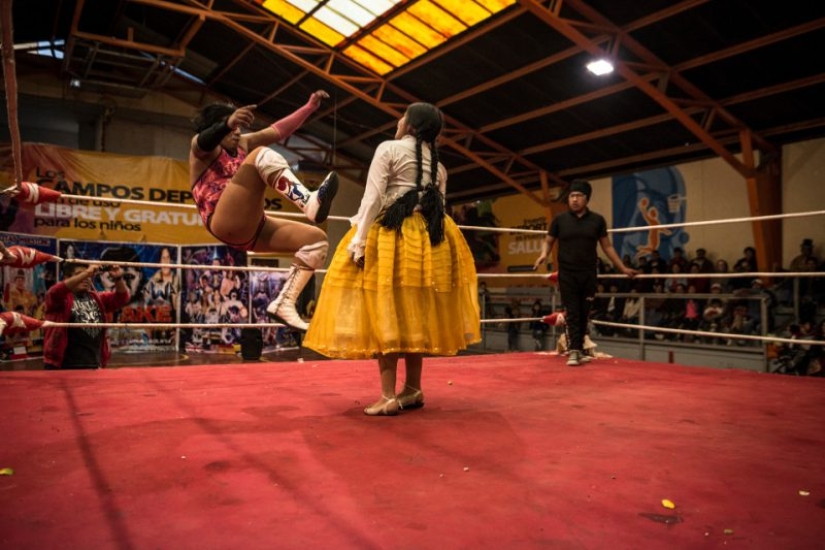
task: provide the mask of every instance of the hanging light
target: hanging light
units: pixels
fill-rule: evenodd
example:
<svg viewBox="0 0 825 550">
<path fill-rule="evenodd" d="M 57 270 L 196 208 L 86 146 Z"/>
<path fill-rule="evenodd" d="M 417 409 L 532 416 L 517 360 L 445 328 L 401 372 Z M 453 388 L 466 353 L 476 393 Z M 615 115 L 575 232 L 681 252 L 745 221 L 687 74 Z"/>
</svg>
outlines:
<svg viewBox="0 0 825 550">
<path fill-rule="evenodd" d="M 612 73 L 614 68 L 613 64 L 609 61 L 605 59 L 601 59 L 590 62 L 586 67 L 589 71 L 595 75 L 600 76 Z"/>
</svg>

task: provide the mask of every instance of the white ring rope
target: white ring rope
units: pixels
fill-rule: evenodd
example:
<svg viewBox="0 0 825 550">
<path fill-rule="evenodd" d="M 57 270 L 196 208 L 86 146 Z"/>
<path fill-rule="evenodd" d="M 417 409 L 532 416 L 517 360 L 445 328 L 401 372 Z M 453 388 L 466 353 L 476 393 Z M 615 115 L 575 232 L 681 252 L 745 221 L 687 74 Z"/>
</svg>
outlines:
<svg viewBox="0 0 825 550">
<path fill-rule="evenodd" d="M 685 273 L 639 274 L 634 276 L 633 279 L 670 279 L 683 278 L 687 279 L 718 278 L 726 279 L 731 278 L 781 278 L 804 277 L 824 277 L 823 272 L 735 272 L 713 273 Z M 536 277 L 547 278 L 550 274 L 524 273 L 478 273 L 477 276 L 487 278 L 515 278 L 524 277 L 531 278 Z M 601 279 L 630 279 L 630 277 L 621 273 L 606 273 L 596 275 Z"/>
<path fill-rule="evenodd" d="M 264 266 L 232 266 L 205 264 L 183 264 L 161 263 L 128 262 L 114 261 L 88 260 L 79 259 L 63 260 L 65 261 L 85 265 L 117 265 L 123 267 L 138 267 L 180 269 L 185 269 L 211 271 L 253 271 L 258 272 L 262 271 L 275 272 L 279 271 L 284 272 L 290 271 L 291 268 L 284 268 Z M 315 272 L 321 272 L 326 271 L 320 269 Z"/>
<path fill-rule="evenodd" d="M 457 227 L 462 230 L 481 231 L 503 233 L 518 233 L 542 235 L 542 236 L 547 235 L 547 230 L 534 230 L 515 228 L 486 227 L 482 226 L 472 226 L 458 225 Z"/>
<path fill-rule="evenodd" d="M 122 204 L 126 204 L 144 206 L 169 207 L 188 209 L 197 209 L 197 206 L 193 204 L 138 200 L 132 199 L 121 199 L 106 197 L 76 195 L 66 194 L 62 194 L 60 199 L 100 202 L 117 205 Z M 264 213 L 271 216 L 282 217 L 301 218 L 305 218 L 305 214 L 301 212 L 266 211 Z M 349 221 L 350 217 L 328 215 L 327 220 Z"/>
<path fill-rule="evenodd" d="M 684 227 L 689 227 L 720 224 L 772 220 L 788 218 L 807 217 L 821 215 L 825 214 L 825 210 L 815 211 L 770 215 L 701 221 L 651 225 L 608 229 L 608 233 L 618 233 L 655 230 Z M 475 226 L 470 226 L 458 225 L 460 229 L 479 231 L 532 234 L 543 235 L 547 234 L 547 230 L 534 230 L 514 228 L 506 228 Z"/>
<path fill-rule="evenodd" d="M 713 220 L 654 225 L 650 225 L 641 227 L 619 228 L 609 229 L 607 233 L 614 232 L 619 233 L 623 232 L 642 231 L 674 228 L 681 227 L 690 227 L 721 224 L 774 220 L 790 218 L 816 216 L 825 214 L 825 210 L 805 212 L 781 214 L 758 216 Z"/>
<path fill-rule="evenodd" d="M 119 323 L 115 322 L 103 323 L 76 323 L 44 321 L 40 328 L 114 328 L 137 329 L 182 328 L 186 329 L 191 328 L 199 328 L 203 329 L 218 328 L 290 328 L 285 325 L 280 323 L 218 323 L 214 324 L 194 323 Z"/>
<path fill-rule="evenodd" d="M 766 335 L 752 335 L 706 331 L 695 331 L 637 324 L 627 324 L 604 321 L 593 320 L 589 321 L 596 325 L 647 331 L 696 336 L 709 337 L 728 340 L 743 340 L 762 341 L 770 343 L 783 343 L 803 345 L 822 345 L 821 342 L 810 340 L 786 338 Z M 532 318 L 496 318 L 482 319 L 481 324 L 513 323 L 543 321 L 542 316 Z M 556 328 L 563 329 L 563 326 Z"/>
<path fill-rule="evenodd" d="M 707 337 L 731 340 L 746 340 L 798 344 L 805 344 L 806 342 L 815 345 L 822 345 L 820 342 L 809 340 L 792 339 L 766 335 L 752 335 L 732 333 L 726 333 L 707 331 L 695 331 L 654 326 L 633 324 L 627 324 L 604 321 L 591 320 L 592 324 L 620 328 L 626 328 L 634 330 L 642 330 L 654 332 L 663 332 L 667 333 Z"/>
<path fill-rule="evenodd" d="M 666 278 L 670 279 L 677 278 L 695 279 L 700 278 L 744 278 L 748 277 L 759 278 L 763 277 L 768 278 L 809 277 L 823 277 L 823 272 L 814 272 L 806 271 L 804 272 L 725 272 L 703 273 L 646 273 L 635 275 L 633 279 L 649 279 Z M 619 273 L 613 274 L 607 273 L 605 274 L 599 274 L 597 278 L 627 278 L 626 275 Z"/>
<path fill-rule="evenodd" d="M 83 265 L 117 265 L 123 267 L 184 269 L 214 271 L 281 272 L 287 272 L 292 268 L 286 268 L 263 266 L 232 266 L 205 264 L 191 264 L 111 261 L 72 259 L 61 259 L 62 261 L 71 262 Z M 682 278 L 689 279 L 712 278 L 761 278 L 822 277 L 822 272 L 728 272 L 724 273 L 708 273 L 702 274 L 688 273 L 638 274 L 633 278 L 637 279 L 663 279 Z M 477 273 L 478 278 L 547 278 L 548 274 L 530 273 Z M 597 278 L 614 279 L 618 278 L 629 279 L 626 275 L 619 273 L 609 274 L 599 274 Z M 325 273 L 326 269 L 317 269 L 315 273 Z"/>
<path fill-rule="evenodd" d="M 719 224 L 774 220 L 789 218 L 806 217 L 821 215 L 825 214 L 825 210 L 734 218 L 727 219 L 699 221 L 608 229 L 608 233 L 619 233 L 639 231 L 645 231 L 683 227 L 692 227 Z M 119 203 L 146 206 L 169 207 L 192 209 L 198 208 L 194 204 L 162 202 L 158 201 L 148 201 L 129 199 L 63 194 L 60 199 L 94 201 L 109 203 Z M 540 235 L 547 235 L 547 230 L 540 230 L 458 225 L 459 229 L 465 230 L 507 233 L 518 233 Z M 277 217 L 291 217 L 300 218 L 304 217 L 304 213 L 293 213 L 277 211 L 265 211 L 265 214 Z M 340 221 L 349 221 L 351 217 L 331 215 L 326 219 Z"/>
<path fill-rule="evenodd" d="M 533 318 L 492 318 L 482 319 L 481 322 L 483 324 L 508 323 L 515 322 L 526 322 L 543 321 L 543 317 L 537 317 Z"/>
</svg>

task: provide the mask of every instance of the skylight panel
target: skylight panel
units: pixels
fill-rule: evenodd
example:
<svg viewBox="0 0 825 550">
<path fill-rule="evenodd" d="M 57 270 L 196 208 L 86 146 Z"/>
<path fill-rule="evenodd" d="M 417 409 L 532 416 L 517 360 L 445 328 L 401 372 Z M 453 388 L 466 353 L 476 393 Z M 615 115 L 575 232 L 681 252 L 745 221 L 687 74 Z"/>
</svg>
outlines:
<svg viewBox="0 0 825 550">
<path fill-rule="evenodd" d="M 53 41 L 42 41 L 26 43 L 19 43 L 12 46 L 15 51 L 21 51 L 33 55 L 58 59 L 63 59 L 64 55 L 63 48 L 65 41 L 61 39 Z"/>
<path fill-rule="evenodd" d="M 377 57 L 356 45 L 353 45 L 343 50 L 343 54 L 364 66 L 372 70 L 378 74 L 386 74 L 395 68 Z"/>
<path fill-rule="evenodd" d="M 421 44 L 400 31 L 391 25 L 386 24 L 377 28 L 371 35 L 386 43 L 391 44 L 411 60 L 429 51 Z"/>
<path fill-rule="evenodd" d="M 344 17 L 326 6 L 319 8 L 314 15 L 317 19 L 339 33 L 344 36 L 349 36 L 358 31 L 360 27 L 349 19 Z"/>
<path fill-rule="evenodd" d="M 451 13 L 458 19 L 468 26 L 472 26 L 490 17 L 491 12 L 484 8 L 480 5 L 473 1 L 461 0 L 435 0 L 435 2 L 447 11 Z"/>
<path fill-rule="evenodd" d="M 466 30 L 467 26 L 462 23 L 433 3 L 427 0 L 422 0 L 410 7 L 407 11 L 411 14 L 417 17 L 447 38 L 454 36 Z"/>
<path fill-rule="evenodd" d="M 406 64 L 517 2 L 516 0 L 266 0 L 252 0 L 332 48 L 339 48 L 341 54 L 382 75 Z M 387 19 L 390 12 L 394 15 Z"/>
<path fill-rule="evenodd" d="M 437 32 L 433 29 L 425 24 L 419 19 L 406 12 L 402 12 L 390 21 L 390 24 L 405 34 L 411 37 L 429 49 L 437 46 L 445 41 L 445 37 Z"/>
<path fill-rule="evenodd" d="M 321 0 L 287 0 L 289 3 L 307 13 L 311 12 L 311 11 L 317 7 Z"/>
<path fill-rule="evenodd" d="M 296 24 L 304 17 L 305 13 L 301 10 L 290 4 L 284 0 L 265 0 L 262 5 L 265 8 L 292 24 Z"/>
<path fill-rule="evenodd" d="M 391 8 L 398 4 L 400 0 L 353 0 L 358 4 L 362 6 L 376 17 L 384 14 Z"/>
<path fill-rule="evenodd" d="M 474 0 L 479 4 L 483 6 L 487 9 L 492 13 L 497 13 L 505 8 L 510 6 L 516 3 L 516 0 Z"/>
<path fill-rule="evenodd" d="M 360 46 L 383 60 L 396 67 L 403 65 L 409 62 L 410 58 L 404 55 L 396 48 L 372 36 L 367 36 L 358 42 Z"/>
<path fill-rule="evenodd" d="M 345 36 L 326 25 L 317 19 L 313 18 L 309 18 L 300 25 L 300 28 L 317 39 L 332 47 L 336 46 L 344 40 Z"/>
<path fill-rule="evenodd" d="M 330 0 L 327 7 L 357 24 L 360 28 L 368 25 L 373 22 L 378 15 L 370 12 L 352 0 Z"/>
</svg>

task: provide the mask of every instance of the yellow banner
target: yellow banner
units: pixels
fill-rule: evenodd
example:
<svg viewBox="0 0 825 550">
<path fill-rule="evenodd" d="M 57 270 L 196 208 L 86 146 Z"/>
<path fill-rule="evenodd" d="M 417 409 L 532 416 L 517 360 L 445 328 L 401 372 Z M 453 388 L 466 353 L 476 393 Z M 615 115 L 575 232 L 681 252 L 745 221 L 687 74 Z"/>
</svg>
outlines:
<svg viewBox="0 0 825 550">
<path fill-rule="evenodd" d="M 508 233 L 479 230 L 465 230 L 464 234 L 476 260 L 477 270 L 482 273 L 516 273 L 532 271 L 533 264 L 540 253 L 543 234 Z M 523 195 L 515 195 L 501 198 L 473 202 L 453 207 L 453 218 L 459 225 L 479 227 L 528 229 L 545 231 L 549 228 L 543 207 Z M 525 285 L 532 283 L 525 279 Z"/>
<path fill-rule="evenodd" d="M 208 243 L 216 241 L 205 229 L 192 199 L 187 162 L 163 157 L 141 157 L 75 150 L 44 144 L 25 143 L 23 147 L 23 179 L 66 194 L 127 200 L 148 201 L 146 205 L 72 199 L 32 206 L 23 205 L 4 197 L 0 203 L 0 230 L 70 239 L 104 241 L 139 241 L 175 244 Z M 0 146 L 0 157 L 4 171 L 0 175 L 4 188 L 13 182 L 11 146 Z M 279 196 L 267 198 L 265 208 L 272 211 L 298 212 L 297 208 Z"/>
</svg>

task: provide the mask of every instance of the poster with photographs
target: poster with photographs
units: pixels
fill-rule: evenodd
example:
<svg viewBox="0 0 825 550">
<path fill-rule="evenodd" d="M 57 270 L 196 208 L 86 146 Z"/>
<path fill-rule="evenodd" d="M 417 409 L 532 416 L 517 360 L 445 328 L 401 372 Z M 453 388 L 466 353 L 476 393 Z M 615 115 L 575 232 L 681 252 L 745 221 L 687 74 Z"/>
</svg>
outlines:
<svg viewBox="0 0 825 550">
<path fill-rule="evenodd" d="M 111 322 L 135 323 L 177 323 L 181 288 L 180 270 L 167 268 L 123 266 L 123 278 L 129 288 L 131 297 L 129 303 L 114 314 Z M 175 246 L 151 244 L 61 240 L 58 244 L 58 254 L 68 262 L 73 259 L 98 260 L 107 265 L 133 262 L 171 264 L 179 263 L 179 249 Z M 163 329 L 110 329 L 108 334 L 112 351 L 127 352 L 166 351 L 176 349 L 177 330 L 173 328 Z M 97 291 L 112 291 L 116 283 L 104 266 L 96 276 L 93 282 Z"/>
<path fill-rule="evenodd" d="M 245 266 L 247 260 L 245 252 L 222 245 L 185 246 L 181 248 L 181 264 L 202 265 L 203 269 L 185 269 L 182 295 L 181 322 L 208 325 L 231 323 L 249 323 L 249 289 L 248 272 L 225 270 L 220 266 Z M 231 327 L 181 329 L 180 334 L 181 344 L 179 349 L 194 352 L 236 353 L 236 346 L 240 345 L 241 329 Z"/>
<path fill-rule="evenodd" d="M 287 277 L 288 273 L 284 271 L 250 271 L 250 286 L 252 323 L 273 323 L 266 313 L 266 309 L 270 302 L 275 299 L 282 289 Z M 300 336 L 290 329 L 283 327 L 276 328 L 268 327 L 262 329 L 263 345 L 263 352 L 296 349 L 301 343 L 297 340 Z M 261 258 L 254 257 L 251 261 L 251 265 L 275 268 L 280 267 L 279 259 Z M 301 305 L 299 300 L 298 308 Z"/>
<path fill-rule="evenodd" d="M 5 266 L 0 269 L 0 285 L 2 285 L 2 310 L 17 312 L 41 320 L 45 318 L 45 293 L 56 281 L 58 264 L 54 262 L 46 262 L 27 269 Z M 26 333 L 0 336 L 0 360 L 23 359 L 42 356 L 42 329 Z M 57 240 L 53 238 L 14 233 L 0 232 L 0 239 L 6 247 L 23 246 L 56 256 Z"/>
</svg>

